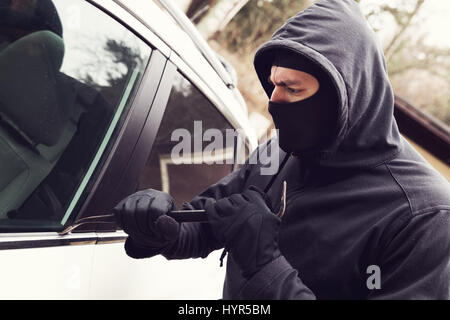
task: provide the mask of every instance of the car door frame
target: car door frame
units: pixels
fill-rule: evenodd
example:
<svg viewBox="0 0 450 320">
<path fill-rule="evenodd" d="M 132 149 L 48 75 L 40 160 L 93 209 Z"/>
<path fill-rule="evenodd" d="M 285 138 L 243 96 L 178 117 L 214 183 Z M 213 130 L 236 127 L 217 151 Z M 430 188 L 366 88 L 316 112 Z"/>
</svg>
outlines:
<svg viewBox="0 0 450 320">
<path fill-rule="evenodd" d="M 108 207 L 108 203 L 114 203 L 117 199 L 110 198 L 113 190 L 120 194 L 121 190 L 126 190 L 128 186 L 124 184 L 114 188 L 115 177 L 125 172 L 147 120 L 159 87 L 170 51 L 167 46 L 154 35 L 150 30 L 124 9 L 113 2 L 105 0 L 84 0 L 110 16 L 146 43 L 151 51 L 148 63 L 125 119 L 115 140 L 107 143 L 113 146 L 102 156 L 104 160 L 99 167 L 95 169 L 95 173 L 91 178 L 91 187 L 84 197 L 79 198 L 77 206 L 78 210 L 74 221 L 97 214 Z M 96 229 L 96 225 L 85 225 L 62 237 L 55 232 L 34 232 L 0 233 L 0 250 L 38 248 L 73 245 L 78 244 L 96 244 L 98 240 Z M 158 49 L 154 44 L 158 44 Z"/>
<path fill-rule="evenodd" d="M 177 71 L 179 72 L 201 92 L 216 109 L 219 113 L 223 115 L 232 128 L 236 129 L 238 123 L 231 112 L 224 114 L 217 106 L 220 102 L 213 92 L 203 80 L 185 63 L 176 54 L 172 52 L 164 70 L 158 90 L 145 125 L 140 136 L 126 169 L 123 174 L 119 184 L 127 186 L 116 190 L 112 197 L 115 199 L 122 199 L 134 192 L 135 192 L 135 183 L 139 180 L 138 176 L 142 171 L 150 154 L 160 126 L 162 118 L 165 113 L 172 88 L 174 84 L 173 80 Z M 106 224 L 106 223 L 96 225 L 95 231 L 99 233 L 99 243 L 105 243 L 121 241 L 125 240 L 126 234 L 118 229 L 115 223 Z M 120 231 L 115 234 L 110 233 L 116 231 Z M 113 207 L 112 202 L 108 206 Z M 247 145 L 250 142 L 246 141 Z"/>
</svg>

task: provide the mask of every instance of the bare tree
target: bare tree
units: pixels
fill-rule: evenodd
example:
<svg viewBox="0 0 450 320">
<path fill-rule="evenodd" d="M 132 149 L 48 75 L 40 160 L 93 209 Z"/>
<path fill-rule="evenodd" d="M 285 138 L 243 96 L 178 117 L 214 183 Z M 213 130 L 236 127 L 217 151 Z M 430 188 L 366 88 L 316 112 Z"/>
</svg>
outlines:
<svg viewBox="0 0 450 320">
<path fill-rule="evenodd" d="M 388 5 L 381 6 L 381 11 L 387 12 L 391 14 L 394 18 L 396 22 L 400 27 L 399 29 L 384 50 L 386 56 L 388 60 L 392 53 L 391 53 L 397 44 L 402 35 L 407 31 L 408 27 L 410 27 L 413 19 L 419 12 L 424 3 L 425 0 L 417 0 L 414 9 L 410 12 L 406 12 L 397 8 L 392 7 Z"/>
<path fill-rule="evenodd" d="M 196 24 L 198 29 L 203 36 L 207 39 L 216 35 L 222 31 L 225 27 L 227 25 L 249 0 L 192 0 L 189 5 L 186 11 L 186 15 Z"/>
<path fill-rule="evenodd" d="M 279 27 L 289 18 L 305 8 L 313 2 L 312 0 L 253 0 L 248 2 L 230 22 L 218 38 L 221 43 L 226 43 L 229 48 L 233 50 L 237 50 L 241 52 L 247 52 L 252 51 L 271 36 L 275 30 Z"/>
<path fill-rule="evenodd" d="M 381 4 L 372 8 L 365 14 L 369 22 L 378 21 L 381 26 L 387 17 L 391 17 L 395 23 L 392 36 L 383 48 L 387 62 L 389 75 L 396 93 L 450 126 L 450 105 L 448 97 L 450 93 L 450 59 L 450 48 L 441 48 L 426 43 L 426 34 L 421 28 L 420 14 L 426 0 L 404 0 L 393 4 Z M 373 27 L 376 32 L 381 31 L 374 22 Z M 364 6 L 364 0 L 360 0 L 360 4 Z"/>
</svg>

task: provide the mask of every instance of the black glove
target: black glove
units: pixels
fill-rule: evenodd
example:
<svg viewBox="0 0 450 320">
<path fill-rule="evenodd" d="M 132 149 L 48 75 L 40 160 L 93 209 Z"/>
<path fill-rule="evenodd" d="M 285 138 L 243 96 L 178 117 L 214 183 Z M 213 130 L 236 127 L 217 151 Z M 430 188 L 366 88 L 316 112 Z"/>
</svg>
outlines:
<svg viewBox="0 0 450 320">
<path fill-rule="evenodd" d="M 229 252 L 240 268 L 244 277 L 248 278 L 255 274 L 267 264 L 281 255 L 278 245 L 278 233 L 281 220 L 272 211 L 269 207 L 263 192 L 252 186 L 240 194 L 234 194 L 229 197 L 220 199 L 216 201 L 212 200 L 207 201 L 205 207 L 210 225 L 216 238 Z"/>
<path fill-rule="evenodd" d="M 175 242 L 180 232 L 180 224 L 172 218 L 166 215 L 166 213 L 176 208 L 173 198 L 167 193 L 151 189 L 147 189 L 133 194 L 122 200 L 113 210 L 118 226 L 122 228 L 129 236 L 125 245 L 128 254 L 132 256 L 129 251 L 136 251 L 134 247 L 146 249 L 154 255 L 162 253 L 166 249 L 170 248 Z"/>
</svg>

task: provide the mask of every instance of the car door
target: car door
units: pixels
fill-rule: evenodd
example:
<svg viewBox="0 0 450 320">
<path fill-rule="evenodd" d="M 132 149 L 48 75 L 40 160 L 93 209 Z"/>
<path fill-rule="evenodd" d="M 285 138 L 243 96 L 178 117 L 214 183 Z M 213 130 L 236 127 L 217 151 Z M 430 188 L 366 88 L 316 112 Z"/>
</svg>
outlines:
<svg viewBox="0 0 450 320">
<path fill-rule="evenodd" d="M 103 210 L 120 199 L 101 196 L 128 187 L 108 183 L 109 179 L 120 175 L 126 168 L 145 122 L 166 63 L 166 57 L 136 34 L 137 29 L 148 30 L 118 6 L 112 6 L 114 17 L 108 9 L 84 0 L 42 0 L 30 3 L 31 7 L 6 7 L 0 26 L 0 142 L 0 280 L 2 286 L 0 299 L 57 298 L 85 298 L 89 296 L 95 247 L 99 241 L 94 225 L 79 229 L 75 232 L 62 236 L 57 233 L 81 217 L 86 217 L 99 212 L 85 210 L 89 207 Z"/>
<path fill-rule="evenodd" d="M 247 139 L 244 134 L 236 135 L 240 128 L 231 123 L 236 123 L 233 113 L 227 113 L 220 110 L 211 95 L 218 94 L 205 86 L 204 80 L 196 76 L 192 70 L 181 63 L 179 67 L 169 60 L 165 69 L 160 86 L 147 121 L 122 181 L 130 186 L 134 185 L 134 189 L 121 194 L 120 197 L 125 197 L 135 191 L 151 188 L 168 192 L 173 196 L 179 208 L 209 186 L 239 167 L 245 159 L 237 160 L 239 154 L 248 153 Z M 127 257 L 123 247 L 124 232 L 111 225 L 98 225 L 99 244 L 95 248 L 91 293 L 93 298 L 121 299 L 125 298 L 142 299 L 220 299 L 226 269 L 219 267 L 220 251 L 213 252 L 207 259 L 194 259 L 175 261 L 168 261 L 161 256 L 138 260 Z M 216 148 L 212 151 L 211 144 L 215 144 Z M 186 146 L 185 150 L 180 150 L 182 145 Z"/>
</svg>

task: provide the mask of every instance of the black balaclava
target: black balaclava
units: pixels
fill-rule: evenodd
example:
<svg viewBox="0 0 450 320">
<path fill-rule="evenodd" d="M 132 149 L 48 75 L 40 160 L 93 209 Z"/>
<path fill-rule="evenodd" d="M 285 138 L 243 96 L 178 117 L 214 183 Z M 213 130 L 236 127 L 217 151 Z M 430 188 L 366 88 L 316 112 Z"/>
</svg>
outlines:
<svg viewBox="0 0 450 320">
<path fill-rule="evenodd" d="M 323 151 L 331 140 L 337 125 L 337 106 L 338 100 L 336 90 L 328 75 L 314 63 L 296 53 L 286 50 L 277 52 L 272 65 L 282 67 L 298 70 L 309 74 L 315 77 L 319 83 L 319 90 L 313 95 L 303 100 L 290 103 L 280 103 L 269 101 L 269 112 L 272 116 L 275 126 L 278 130 L 279 147 L 287 153 L 292 153 L 295 155 L 316 156 L 319 151 Z"/>
</svg>

